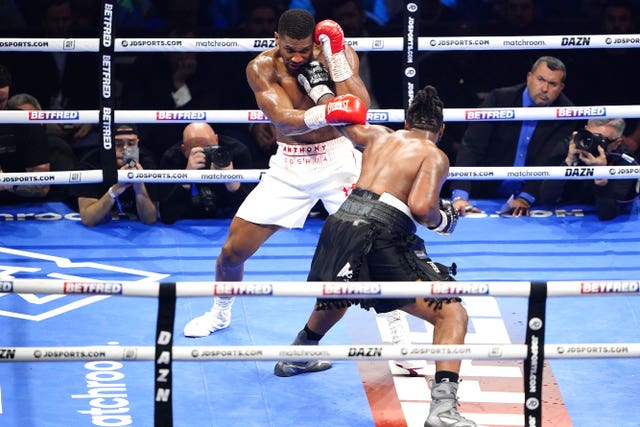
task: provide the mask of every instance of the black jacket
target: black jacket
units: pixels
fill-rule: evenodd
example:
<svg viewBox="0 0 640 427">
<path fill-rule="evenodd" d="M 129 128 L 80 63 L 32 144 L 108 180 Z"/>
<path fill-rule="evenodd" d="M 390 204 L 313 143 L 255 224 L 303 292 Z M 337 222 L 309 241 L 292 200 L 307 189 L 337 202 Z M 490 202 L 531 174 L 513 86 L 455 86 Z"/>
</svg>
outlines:
<svg viewBox="0 0 640 427">
<path fill-rule="evenodd" d="M 192 184 L 190 191 L 184 188 L 181 183 L 176 184 L 165 184 L 161 186 L 161 192 L 159 208 L 160 218 L 163 223 L 171 224 L 182 218 L 232 218 L 252 187 L 245 183 L 241 184 L 240 189 L 235 192 L 229 192 L 224 184 Z M 219 135 L 219 145 L 230 152 L 234 169 L 251 169 L 252 161 L 248 148 L 240 141 L 224 135 Z M 188 161 L 181 151 L 180 144 L 175 144 L 166 151 L 160 160 L 160 169 L 185 170 Z"/>
<path fill-rule="evenodd" d="M 513 166 L 522 122 L 518 121 L 485 121 L 487 122 L 470 123 L 465 132 L 456 160 L 456 167 L 491 166 Z M 566 135 L 578 127 L 578 122 L 573 120 L 539 120 L 527 149 L 526 166 L 547 166 L 556 164 L 550 162 L 550 156 L 554 146 L 562 142 Z M 522 94 L 526 86 L 524 83 L 515 86 L 493 89 L 478 108 L 489 108 L 522 107 Z M 451 182 L 451 188 L 464 190 L 470 193 L 470 197 L 479 198 L 496 198 L 495 193 L 502 181 L 498 180 L 482 181 L 467 181 L 461 180 Z M 528 193 L 537 199 L 539 194 L 540 181 L 526 181 L 521 190 Z M 551 106 L 570 106 L 574 105 L 562 92 Z"/>
<path fill-rule="evenodd" d="M 605 186 L 596 185 L 593 180 L 572 179 L 574 180 L 544 180 L 541 185 L 540 198 L 541 203 L 553 205 L 574 204 L 589 204 L 595 206 L 599 220 L 613 219 L 623 211 L 637 195 L 636 189 L 637 179 L 610 179 Z M 611 166 L 624 166 L 637 165 L 638 163 L 632 152 L 622 145 L 616 151 L 607 153 L 607 164 Z M 571 136 L 567 136 L 557 147 L 552 156 L 555 165 L 566 166 L 565 161 L 569 146 Z M 579 161 L 580 166 L 585 165 Z"/>
</svg>

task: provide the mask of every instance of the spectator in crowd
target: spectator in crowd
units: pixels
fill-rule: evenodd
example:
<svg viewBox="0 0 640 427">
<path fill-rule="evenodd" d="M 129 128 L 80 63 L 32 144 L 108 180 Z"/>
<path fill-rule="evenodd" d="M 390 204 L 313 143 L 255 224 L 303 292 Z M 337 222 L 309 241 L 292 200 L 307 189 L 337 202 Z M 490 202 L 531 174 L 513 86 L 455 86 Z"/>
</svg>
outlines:
<svg viewBox="0 0 640 427">
<path fill-rule="evenodd" d="M 251 169 L 251 158 L 248 148 L 236 139 L 217 134 L 208 123 L 195 122 L 185 126 L 182 142 L 170 147 L 164 154 L 160 162 L 160 169 L 181 170 L 192 170 L 203 169 L 218 170 Z M 159 208 L 161 222 L 171 224 L 182 218 L 231 218 L 249 192 L 249 185 L 238 182 L 227 182 L 215 184 L 178 183 L 161 187 Z"/>
<path fill-rule="evenodd" d="M 31 124 L 6 124 L 0 123 L 0 178 L 3 173 L 38 172 L 50 172 L 49 151 L 44 126 Z M 10 183 L 2 182 L 0 186 L 0 204 L 12 204 L 30 201 L 42 200 L 49 194 L 50 185 L 15 185 Z M 0 64 L 0 110 L 6 110 L 9 104 L 12 76 L 8 68 Z"/>
<path fill-rule="evenodd" d="M 483 33 L 492 36 L 528 36 L 552 34 L 556 32 L 550 19 L 541 19 L 540 0 L 504 0 L 504 15 L 502 19 L 488 23 Z M 513 70 L 520 70 L 528 68 L 540 55 L 540 51 L 533 49 L 505 49 L 501 50 L 491 50 L 487 52 L 482 52 L 482 62 L 492 65 L 501 64 L 480 72 L 483 86 L 488 89 L 514 85 L 520 82 L 521 77 L 513 72 Z M 564 34 L 565 28 L 560 27 L 560 34 Z M 565 65 L 569 64 L 565 58 Z"/>
<path fill-rule="evenodd" d="M 133 183 L 117 183 L 109 187 L 102 183 L 96 184 L 82 184 L 72 186 L 72 191 L 77 198 L 78 208 L 82 222 L 86 226 L 90 227 L 110 221 L 114 215 L 118 217 L 122 216 L 130 218 L 135 215 L 143 224 L 151 224 L 156 221 L 158 212 L 157 207 L 157 195 L 155 186 L 141 182 Z M 155 161 L 139 144 L 138 130 L 136 125 L 120 124 L 115 126 L 113 134 L 117 167 L 121 170 L 132 170 L 157 169 Z M 95 149 L 87 154 L 80 162 L 79 170 L 91 170 L 100 169 L 100 149 Z"/>
<path fill-rule="evenodd" d="M 419 27 L 421 36 L 439 36 L 448 33 L 448 26 L 463 18 L 456 8 L 439 0 L 423 0 L 418 11 L 419 15 Z M 393 34 L 402 34 L 404 23 L 404 8 L 398 11 L 385 25 Z"/>
<path fill-rule="evenodd" d="M 0 110 L 3 110 L 7 109 L 8 103 L 10 96 L 11 87 L 12 83 L 12 76 L 8 68 L 1 64 L 0 65 Z"/>
<path fill-rule="evenodd" d="M 15 36 L 15 31 L 23 31 L 27 25 L 26 21 L 22 13 L 15 3 L 14 1 L 1 0 L 0 3 L 0 34 L 3 36 Z M 10 33 L 14 32 L 14 34 Z"/>
<path fill-rule="evenodd" d="M 377 25 L 382 25 L 388 21 L 390 16 L 390 12 L 395 11 L 398 4 L 392 5 L 396 7 L 390 7 L 389 3 L 397 3 L 390 0 L 363 0 L 362 3 L 367 17 L 377 23 Z M 295 8 L 301 8 L 306 10 L 313 14 L 318 21 L 323 19 L 330 18 L 330 1 L 322 0 L 290 0 L 288 3 L 290 9 Z"/>
<path fill-rule="evenodd" d="M 123 107 L 127 109 L 178 110 L 207 110 L 221 108 L 219 93 L 223 84 L 211 83 L 226 81 L 220 76 L 222 71 L 212 65 L 215 56 L 194 52 L 167 51 L 169 52 L 149 52 L 138 55 L 137 61 L 131 68 L 130 78 L 125 81 L 122 99 Z M 148 147 L 158 161 L 167 149 L 182 138 L 183 125 L 178 123 L 157 123 L 139 127 L 146 140 L 154 142 Z M 196 31 L 191 30 L 178 30 L 167 35 L 170 37 L 196 37 Z"/>
<path fill-rule="evenodd" d="M 540 166 L 553 164 L 550 157 L 554 147 L 562 141 L 577 125 L 573 120 L 554 120 L 542 121 L 528 120 L 523 122 L 505 121 L 489 121 L 470 123 L 464 135 L 456 160 L 456 167 L 483 166 Z M 532 66 L 526 77 L 526 83 L 492 90 L 485 101 L 481 103 L 480 108 L 571 106 L 574 104 L 562 93 L 565 85 L 566 69 L 564 64 L 560 59 L 549 56 L 541 56 Z M 505 180 L 477 181 L 460 180 L 451 183 L 453 203 L 461 214 L 481 211 L 470 204 L 469 198 L 508 198 L 508 204 L 504 210 L 515 216 L 528 215 L 530 208 L 539 196 L 540 181 Z"/>
<path fill-rule="evenodd" d="M 558 145 L 553 155 L 554 159 L 563 158 L 561 166 L 613 166 L 638 165 L 637 159 L 633 155 L 622 143 L 622 137 L 625 125 L 624 119 L 616 118 L 590 119 L 584 129 L 572 133 L 570 137 L 566 138 L 563 144 Z M 541 190 L 541 202 L 558 204 L 569 203 L 594 204 L 599 220 L 609 220 L 615 218 L 624 211 L 637 196 L 636 179 L 607 179 L 577 180 L 551 180 L 543 182 Z"/>
<path fill-rule="evenodd" d="M 380 34 L 380 27 L 371 19 L 367 15 L 362 0 L 330 0 L 328 6 L 328 18 L 332 19 L 338 23 L 343 29 L 345 37 L 371 37 L 375 34 Z M 378 62 L 377 55 L 380 52 L 369 53 L 371 52 L 358 51 L 358 55 L 360 62 L 360 74 L 362 79 L 370 94 L 371 102 L 369 108 L 381 108 L 376 98 L 376 93 L 386 90 L 384 86 L 389 84 L 389 80 L 381 79 L 378 72 L 385 69 L 385 65 Z"/>
<path fill-rule="evenodd" d="M 489 65 L 480 60 L 485 52 L 454 50 L 449 51 L 421 53 L 418 62 L 420 88 L 429 84 L 436 87 L 442 99 L 446 101 L 446 108 L 468 108 L 480 104 L 479 94 L 483 89 L 480 75 L 490 74 L 484 71 Z M 455 166 L 456 157 L 467 124 L 463 122 L 448 122 L 447 129 L 439 143 L 439 147 L 448 157 L 451 165 Z M 451 36 L 471 36 L 475 33 L 476 25 L 469 21 L 459 21 L 451 29 Z M 443 191 L 448 191 L 450 181 L 446 181 L 443 187 Z M 448 71 L 443 73 L 444 68 Z"/>
<path fill-rule="evenodd" d="M 51 171 L 69 171 L 75 169 L 76 159 L 72 150 L 68 143 L 55 132 L 51 132 L 49 127 L 45 125 L 46 133 L 46 137 L 49 147 L 50 156 L 49 161 Z M 42 110 L 38 100 L 30 94 L 21 93 L 11 96 L 8 102 L 8 108 L 16 110 Z M 56 185 L 51 187 L 47 196 L 47 200 L 62 201 L 67 201 L 69 194 L 68 185 Z"/>
<path fill-rule="evenodd" d="M 86 110 L 95 109 L 99 85 L 99 81 L 94 73 L 87 70 L 99 70 L 99 57 L 93 52 L 82 52 L 16 52 L 12 54 L 11 67 L 14 72 L 16 92 L 28 93 L 38 99 L 44 110 Z M 95 35 L 80 32 L 74 24 L 74 11 L 71 0 L 40 0 L 38 7 L 40 22 L 33 36 L 41 37 L 70 39 Z M 74 150 L 98 146 L 99 136 L 93 124 L 77 124 L 77 125 L 57 126 L 59 134 L 69 142 Z"/>
<path fill-rule="evenodd" d="M 571 91 L 571 99 L 579 105 L 635 105 L 640 99 L 640 85 L 630 83 L 636 79 L 637 71 L 636 64 L 640 63 L 640 49 L 630 46 L 621 48 L 591 49 L 584 49 L 576 54 L 576 75 L 580 78 L 575 81 L 572 77 L 572 86 L 575 90 Z M 599 23 L 593 23 L 592 28 L 588 29 L 591 33 L 619 35 L 613 38 L 623 38 L 623 34 L 635 34 L 637 30 L 636 19 L 636 9 L 630 0 L 607 0 L 602 7 Z M 624 137 L 624 143 L 631 151 L 636 151 L 640 145 L 640 127 L 638 118 L 625 118 L 626 122 Z"/>
<path fill-rule="evenodd" d="M 156 1 L 150 0 L 129 0 L 127 1 L 118 1 L 115 6 L 114 14 L 115 26 L 117 33 L 122 36 L 140 35 L 140 31 L 148 31 L 158 25 L 157 14 L 157 10 Z"/>
</svg>

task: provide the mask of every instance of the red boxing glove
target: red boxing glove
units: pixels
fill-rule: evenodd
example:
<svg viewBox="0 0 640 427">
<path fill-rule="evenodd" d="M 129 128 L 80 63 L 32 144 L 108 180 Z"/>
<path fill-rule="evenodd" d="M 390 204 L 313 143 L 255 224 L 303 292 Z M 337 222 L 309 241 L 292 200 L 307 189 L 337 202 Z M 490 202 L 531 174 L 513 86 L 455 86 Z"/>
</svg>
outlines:
<svg viewBox="0 0 640 427">
<path fill-rule="evenodd" d="M 350 94 L 344 94 L 332 98 L 324 105 L 319 105 L 311 108 L 305 112 L 304 117 L 305 123 L 309 129 L 315 129 L 329 125 L 338 125 L 361 124 L 366 123 L 367 107 L 357 96 Z"/>
<path fill-rule="evenodd" d="M 324 39 L 329 39 L 331 50 L 331 54 L 335 54 L 339 52 L 344 51 L 345 47 L 343 30 L 339 24 L 334 21 L 327 19 L 316 24 L 314 37 L 316 44 L 323 44 Z"/>
<path fill-rule="evenodd" d="M 331 77 L 334 82 L 341 82 L 346 80 L 352 76 L 353 72 L 348 62 L 344 53 L 345 49 L 344 34 L 342 28 L 335 21 L 329 20 L 324 20 L 315 25 L 314 39 L 317 44 L 321 44 L 323 53 L 328 64 Z"/>
</svg>

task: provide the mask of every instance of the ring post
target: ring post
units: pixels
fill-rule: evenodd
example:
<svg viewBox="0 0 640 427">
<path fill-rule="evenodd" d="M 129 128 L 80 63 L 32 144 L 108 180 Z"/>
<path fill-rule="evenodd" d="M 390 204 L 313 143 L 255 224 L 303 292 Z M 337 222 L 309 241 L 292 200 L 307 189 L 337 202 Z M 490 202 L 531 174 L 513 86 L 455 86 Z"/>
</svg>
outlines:
<svg viewBox="0 0 640 427">
<path fill-rule="evenodd" d="M 546 318 L 545 317 L 547 293 L 547 282 L 532 282 L 530 293 L 528 311 L 526 336 L 527 356 L 524 362 L 524 383 L 525 405 L 524 411 L 525 419 L 524 427 L 538 427 L 542 425 L 542 392 L 544 357 L 544 342 Z"/>
<path fill-rule="evenodd" d="M 155 423 L 155 427 L 173 427 L 172 401 L 172 376 L 171 369 L 172 363 L 173 339 L 176 304 L 176 287 L 175 283 L 161 283 L 159 291 L 156 340 L 155 363 L 155 410 L 154 415 Z"/>
</svg>

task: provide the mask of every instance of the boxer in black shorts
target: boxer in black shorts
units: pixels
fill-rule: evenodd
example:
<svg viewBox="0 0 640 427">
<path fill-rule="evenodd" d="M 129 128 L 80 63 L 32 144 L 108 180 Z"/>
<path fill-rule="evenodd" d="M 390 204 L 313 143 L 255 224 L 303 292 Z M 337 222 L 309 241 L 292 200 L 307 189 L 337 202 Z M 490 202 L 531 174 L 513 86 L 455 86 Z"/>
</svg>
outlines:
<svg viewBox="0 0 640 427">
<path fill-rule="evenodd" d="M 308 277 L 308 281 L 386 281 L 453 280 L 448 268 L 433 262 L 427 257 L 422 240 L 415 235 L 417 223 L 439 233 L 448 234 L 454 230 L 459 215 L 449 200 L 439 199 L 440 190 L 448 174 L 448 158 L 436 145 L 444 131 L 442 103 L 434 87 L 428 86 L 416 93 L 407 111 L 404 130 L 394 131 L 379 125 L 351 125 L 338 128 L 353 142 L 364 146 L 361 173 L 354 190 L 336 213 L 329 216 L 324 225 Z M 373 308 L 379 313 L 398 309 L 434 324 L 433 344 L 463 344 L 467 329 L 467 313 L 459 298 L 438 299 L 417 297 L 412 299 L 382 300 L 353 299 L 341 300 L 319 299 L 306 324 L 294 341 L 293 345 L 315 345 L 342 317 L 350 305 L 357 304 L 366 309 Z M 424 427 L 475 427 L 475 423 L 459 415 L 457 396 L 460 360 L 435 361 L 436 371 L 431 390 L 432 403 Z M 330 361 L 281 361 L 276 364 L 274 374 L 285 377 L 331 368 Z"/>
<path fill-rule="evenodd" d="M 356 188 L 336 213 L 328 218 L 323 227 L 319 242 L 308 277 L 308 281 L 445 281 L 454 280 L 455 266 L 449 267 L 434 262 L 427 256 L 424 241 L 415 234 L 417 228 L 414 221 L 408 213 L 408 208 L 399 200 L 387 193 L 379 195 L 370 191 Z M 358 304 L 365 309 L 374 309 L 376 313 L 386 313 L 414 302 L 416 298 L 408 299 L 391 298 L 387 299 L 377 298 L 373 299 L 317 299 L 316 310 L 348 307 L 353 304 Z M 460 298 L 425 298 L 427 304 L 437 310 L 445 303 L 460 302 Z"/>
</svg>

